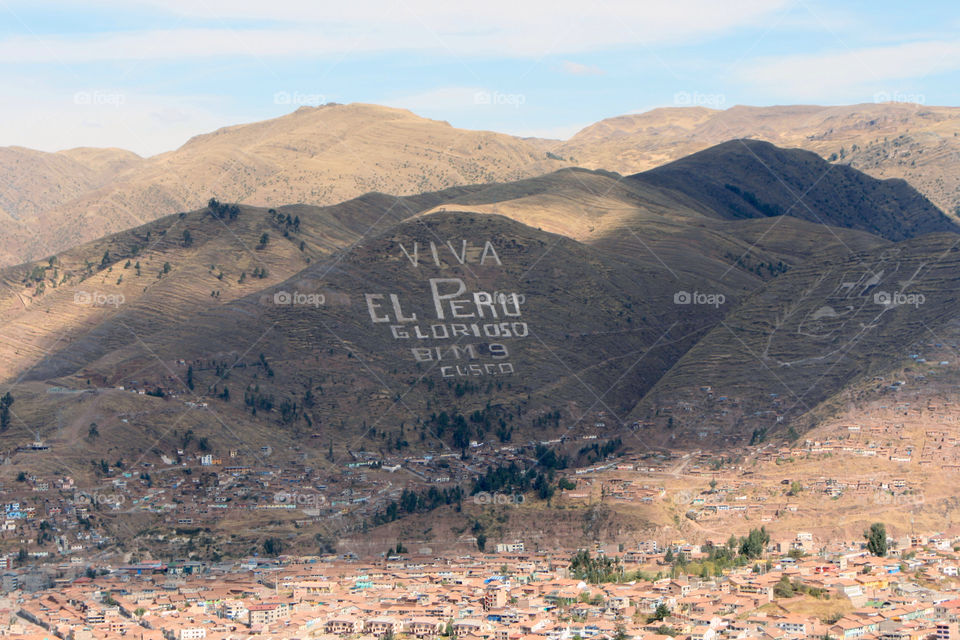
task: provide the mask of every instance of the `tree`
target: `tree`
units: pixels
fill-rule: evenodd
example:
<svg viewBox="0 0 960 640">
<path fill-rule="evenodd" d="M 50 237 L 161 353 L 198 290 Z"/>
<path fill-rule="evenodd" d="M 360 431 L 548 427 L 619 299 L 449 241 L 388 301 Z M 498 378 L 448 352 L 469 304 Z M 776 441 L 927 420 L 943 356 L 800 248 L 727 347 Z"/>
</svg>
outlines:
<svg viewBox="0 0 960 640">
<path fill-rule="evenodd" d="M 867 541 L 867 548 L 869 552 L 875 556 L 882 557 L 886 555 L 887 551 L 887 535 L 885 525 L 879 522 L 871 525 L 869 530 L 864 532 L 864 537 Z"/>
<path fill-rule="evenodd" d="M 476 541 L 479 552 L 484 552 L 487 539 L 487 535 L 481 533 L 476 536 Z"/>
<path fill-rule="evenodd" d="M 737 537 L 732 533 L 727 542 L 727 547 L 731 554 L 736 554 L 739 544 Z"/>
<path fill-rule="evenodd" d="M 93 422 L 89 425 L 88 432 L 88 438 L 92 440 L 96 438 L 100 435 L 99 433 L 97 423 Z"/>
<path fill-rule="evenodd" d="M 193 243 L 192 236 L 189 230 L 185 229 L 182 234 L 183 242 L 183 247 L 191 247 Z"/>
<path fill-rule="evenodd" d="M 5 431 L 10 426 L 11 418 L 10 406 L 14 403 L 14 399 L 11 394 L 8 392 L 0 398 L 0 431 Z"/>
<path fill-rule="evenodd" d="M 782 575 L 779 581 L 774 587 L 774 596 L 782 598 L 789 598 L 794 596 L 794 588 L 787 575 Z"/>
<path fill-rule="evenodd" d="M 666 618 L 670 616 L 671 612 L 670 608 L 666 604 L 661 602 L 661 603 L 657 605 L 652 620 L 657 621 L 662 621 Z"/>
<path fill-rule="evenodd" d="M 281 541 L 275 538 L 267 538 L 263 544 L 264 550 L 267 555 L 274 556 L 280 555 L 283 545 Z"/>
<path fill-rule="evenodd" d="M 186 383 L 187 387 L 191 390 L 194 390 L 193 369 L 192 365 L 190 365 L 187 370 Z"/>
<path fill-rule="evenodd" d="M 263 233 L 260 238 L 259 244 L 259 248 L 262 248 L 266 246 L 269 242 L 269 234 L 267 233 Z"/>
<path fill-rule="evenodd" d="M 741 539 L 740 546 L 740 553 L 748 558 L 755 559 L 761 557 L 770 541 L 770 536 L 766 531 L 764 526 L 759 529 L 751 529 L 747 537 Z"/>
</svg>

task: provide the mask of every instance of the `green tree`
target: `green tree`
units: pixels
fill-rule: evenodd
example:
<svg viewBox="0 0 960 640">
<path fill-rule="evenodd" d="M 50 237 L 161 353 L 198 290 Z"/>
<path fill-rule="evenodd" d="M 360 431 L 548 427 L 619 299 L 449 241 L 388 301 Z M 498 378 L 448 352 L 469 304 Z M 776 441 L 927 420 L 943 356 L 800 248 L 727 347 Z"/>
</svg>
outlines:
<svg viewBox="0 0 960 640">
<path fill-rule="evenodd" d="M 263 542 L 263 547 L 266 554 L 270 556 L 275 556 L 280 555 L 283 545 L 281 541 L 275 538 L 268 538 Z"/>
<path fill-rule="evenodd" d="M 666 618 L 670 616 L 671 612 L 670 608 L 664 603 L 659 603 L 656 608 L 652 618 L 653 621 L 662 621 Z"/>
<path fill-rule="evenodd" d="M 871 525 L 869 530 L 864 532 L 864 537 L 867 541 L 867 548 L 869 552 L 875 556 L 882 557 L 887 554 L 887 535 L 885 525 L 879 522 Z"/>
<path fill-rule="evenodd" d="M 14 403 L 14 397 L 8 392 L 0 398 L 0 431 L 5 431 L 10 426 L 11 418 L 10 406 Z"/>
<path fill-rule="evenodd" d="M 794 596 L 794 588 L 787 575 L 782 575 L 779 581 L 774 587 L 774 596 L 781 598 L 789 598 Z"/>
<path fill-rule="evenodd" d="M 765 550 L 770 541 L 770 537 L 764 526 L 759 529 L 751 529 L 747 537 L 741 539 L 740 544 L 740 553 L 748 558 L 753 559 L 760 558 Z"/>
</svg>

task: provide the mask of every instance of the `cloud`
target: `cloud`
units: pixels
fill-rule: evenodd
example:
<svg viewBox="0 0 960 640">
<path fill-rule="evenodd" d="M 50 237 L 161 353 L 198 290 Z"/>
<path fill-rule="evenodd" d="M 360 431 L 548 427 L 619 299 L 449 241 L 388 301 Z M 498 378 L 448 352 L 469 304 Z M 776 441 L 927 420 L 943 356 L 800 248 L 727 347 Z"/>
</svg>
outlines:
<svg viewBox="0 0 960 640">
<path fill-rule="evenodd" d="M 603 75 L 604 71 L 598 67 L 565 60 L 561 65 L 564 72 L 573 75 L 582 76 Z"/>
<path fill-rule="evenodd" d="M 743 67 L 736 78 L 741 82 L 777 96 L 799 98 L 807 102 L 822 98 L 857 100 L 878 91 L 897 92 L 900 83 L 935 74 L 960 70 L 960 41 L 931 40 L 879 47 L 862 48 L 811 55 L 799 55 L 761 59 Z"/>
<path fill-rule="evenodd" d="M 163 59 L 250 55 L 262 58 L 281 56 L 316 56 L 396 51 L 439 51 L 461 57 L 531 57 L 600 50 L 626 45 L 657 45 L 696 42 L 740 27 L 761 25 L 787 4 L 787 0 L 742 0 L 735 3 L 719 3 L 714 0 L 612 0 L 596 4 L 579 0 L 534 1 L 492 0 L 482 3 L 452 3 L 447 0 L 372 0 L 363 3 L 287 2 L 280 4 L 242 0 L 168 1 L 140 0 L 139 4 L 184 21 L 188 27 L 74 35 L 15 36 L 0 40 L 0 62 L 93 62 L 118 59 Z M 132 4 L 101 0 L 93 4 L 116 13 L 119 20 Z M 156 24 L 176 24 L 178 20 L 165 19 Z M 257 21 L 271 25 L 267 28 L 251 26 Z"/>
</svg>

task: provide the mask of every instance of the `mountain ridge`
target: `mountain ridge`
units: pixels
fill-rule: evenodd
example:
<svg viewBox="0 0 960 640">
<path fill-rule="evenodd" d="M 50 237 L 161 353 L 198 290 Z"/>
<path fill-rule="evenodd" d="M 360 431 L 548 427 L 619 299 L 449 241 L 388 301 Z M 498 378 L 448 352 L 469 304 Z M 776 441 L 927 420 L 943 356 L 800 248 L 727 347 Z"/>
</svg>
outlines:
<svg viewBox="0 0 960 640">
<path fill-rule="evenodd" d="M 269 208 L 296 202 L 327 206 L 374 190 L 401 195 L 481 182 L 507 181 L 542 175 L 569 165 L 630 174 L 662 165 L 732 138 L 763 139 L 783 147 L 805 148 L 837 163 L 861 169 L 878 178 L 904 178 L 951 216 L 960 204 L 960 172 L 955 169 L 960 152 L 960 109 L 891 103 L 826 107 L 801 105 L 774 107 L 735 106 L 722 111 L 698 107 L 669 107 L 607 119 L 584 128 L 566 142 L 458 129 L 443 121 L 422 118 L 407 110 L 361 104 L 303 107 L 287 115 L 259 122 L 233 125 L 195 136 L 178 149 L 144 159 L 117 149 L 73 149 L 50 154 L 14 148 L 0 149 L 0 168 L 7 170 L 6 198 L 0 197 L 0 266 L 46 257 L 70 246 L 177 212 L 194 210 L 210 197 Z M 19 225 L 8 223 L 19 216 Z"/>
</svg>

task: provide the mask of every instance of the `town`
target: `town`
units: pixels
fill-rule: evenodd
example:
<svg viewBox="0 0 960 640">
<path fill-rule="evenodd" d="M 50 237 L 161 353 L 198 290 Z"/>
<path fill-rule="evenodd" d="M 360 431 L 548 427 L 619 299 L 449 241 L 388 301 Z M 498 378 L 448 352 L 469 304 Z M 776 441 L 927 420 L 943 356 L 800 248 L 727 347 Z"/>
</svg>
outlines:
<svg viewBox="0 0 960 640">
<path fill-rule="evenodd" d="M 562 640 L 574 638 L 659 639 L 674 637 L 707 640 L 726 638 L 878 638 L 884 640 L 957 639 L 960 614 L 960 528 L 927 536 L 859 540 L 823 545 L 809 534 L 798 533 L 792 541 L 773 542 L 759 529 L 739 541 L 739 550 L 726 543 L 691 544 L 678 540 L 663 548 L 654 541 L 641 541 L 631 547 L 598 544 L 591 550 L 526 551 L 522 542 L 498 545 L 497 552 L 437 557 L 400 548 L 373 562 L 342 555 L 253 557 L 234 562 L 155 562 L 94 568 L 71 562 L 53 567 L 43 576 L 7 571 L 3 576 L 1 637 L 32 639 L 56 637 L 76 639 L 153 638 L 159 640 L 273 638 L 441 638 L 513 640 Z"/>
</svg>

